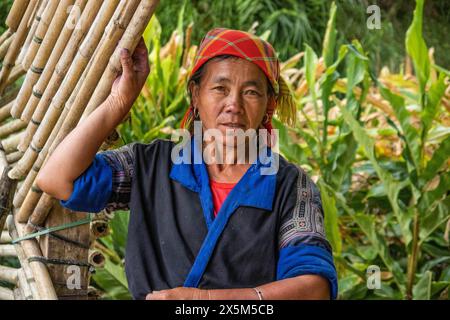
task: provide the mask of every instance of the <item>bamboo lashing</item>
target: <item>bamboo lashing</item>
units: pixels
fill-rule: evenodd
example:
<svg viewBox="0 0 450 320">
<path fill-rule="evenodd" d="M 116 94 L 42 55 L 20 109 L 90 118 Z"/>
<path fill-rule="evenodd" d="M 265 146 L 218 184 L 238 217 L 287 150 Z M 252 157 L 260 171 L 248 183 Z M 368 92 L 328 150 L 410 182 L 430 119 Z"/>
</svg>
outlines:
<svg viewBox="0 0 450 320">
<path fill-rule="evenodd" d="M 27 7 L 16 33 L 5 57 L 2 68 L 0 72 L 0 95 L 2 94 L 6 86 L 6 82 L 13 67 L 14 67 L 17 56 L 25 40 L 30 27 L 29 21 L 38 3 L 38 0 L 30 0 L 30 5 Z"/>
<path fill-rule="evenodd" d="M 14 114 L 12 115 L 19 119 L 16 109 L 23 110 L 24 107 L 31 94 L 32 89 L 42 73 L 51 54 L 58 54 L 53 50 L 64 25 L 67 19 L 67 10 L 69 6 L 73 5 L 74 0 L 62 0 L 58 5 L 52 20 L 50 16 L 46 18 L 51 19 L 50 24 L 41 45 L 40 45 L 36 55 L 32 61 L 25 61 L 24 66 L 29 63 L 31 66 L 28 70 L 25 80 L 18 97 L 16 100 L 16 104 L 13 108 Z M 25 121 L 29 121 L 29 118 L 19 117 Z M 31 60 L 31 55 L 25 58 Z"/>
</svg>

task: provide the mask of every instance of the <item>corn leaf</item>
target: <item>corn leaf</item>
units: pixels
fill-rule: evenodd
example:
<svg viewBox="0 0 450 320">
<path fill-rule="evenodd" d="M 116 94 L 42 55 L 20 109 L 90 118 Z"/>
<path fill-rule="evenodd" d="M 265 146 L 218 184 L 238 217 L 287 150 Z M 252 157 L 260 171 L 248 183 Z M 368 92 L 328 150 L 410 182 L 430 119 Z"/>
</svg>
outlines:
<svg viewBox="0 0 450 320">
<path fill-rule="evenodd" d="M 422 34 L 423 12 L 424 0 L 416 0 L 416 6 L 412 23 L 408 30 L 407 30 L 405 43 L 407 52 L 410 56 L 413 62 L 414 68 L 419 81 L 421 95 L 425 95 L 425 89 L 430 73 L 430 62 L 428 54 L 428 50 Z"/>
<path fill-rule="evenodd" d="M 339 229 L 339 224 L 338 213 L 335 200 L 332 194 L 329 193 L 327 189 L 324 185 L 324 181 L 318 180 L 318 185 L 320 189 L 322 203 L 325 215 L 325 220 L 324 222 L 326 235 L 333 249 L 334 254 L 341 255 L 342 249 L 342 241 Z"/>
</svg>

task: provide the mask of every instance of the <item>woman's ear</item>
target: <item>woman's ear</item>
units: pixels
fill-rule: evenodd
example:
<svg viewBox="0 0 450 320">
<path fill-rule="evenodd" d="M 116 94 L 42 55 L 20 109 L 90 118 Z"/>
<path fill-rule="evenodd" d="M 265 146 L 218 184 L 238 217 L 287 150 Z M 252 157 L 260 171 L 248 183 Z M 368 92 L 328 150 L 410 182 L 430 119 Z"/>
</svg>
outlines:
<svg viewBox="0 0 450 320">
<path fill-rule="evenodd" d="M 191 97 L 192 102 L 191 100 L 193 106 L 197 106 L 198 102 L 199 90 L 199 85 L 198 85 L 193 81 L 192 80 L 189 84 L 189 90 Z"/>
</svg>

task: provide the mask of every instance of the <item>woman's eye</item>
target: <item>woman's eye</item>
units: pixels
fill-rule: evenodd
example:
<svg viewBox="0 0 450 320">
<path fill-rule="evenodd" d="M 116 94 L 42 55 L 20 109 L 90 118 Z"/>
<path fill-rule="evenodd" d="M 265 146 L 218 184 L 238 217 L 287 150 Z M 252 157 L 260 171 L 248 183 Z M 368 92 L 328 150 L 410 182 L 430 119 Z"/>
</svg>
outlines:
<svg viewBox="0 0 450 320">
<path fill-rule="evenodd" d="M 224 92 L 225 91 L 225 87 L 221 86 L 216 86 L 218 87 L 215 87 L 212 89 L 220 92 Z"/>
<path fill-rule="evenodd" d="M 260 95 L 259 92 L 258 92 L 254 90 L 248 90 L 244 93 L 251 95 L 258 96 Z"/>
</svg>

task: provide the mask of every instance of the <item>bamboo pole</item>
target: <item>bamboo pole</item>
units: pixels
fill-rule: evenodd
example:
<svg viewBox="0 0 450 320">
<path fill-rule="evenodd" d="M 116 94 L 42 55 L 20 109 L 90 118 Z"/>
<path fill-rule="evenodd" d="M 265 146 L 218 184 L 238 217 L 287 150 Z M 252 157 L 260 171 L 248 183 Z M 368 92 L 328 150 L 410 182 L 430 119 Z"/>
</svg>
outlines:
<svg viewBox="0 0 450 320">
<path fill-rule="evenodd" d="M 15 257 L 17 256 L 13 245 L 6 244 L 8 245 L 0 245 L 0 257 Z"/>
<path fill-rule="evenodd" d="M 10 112 L 12 108 L 13 102 L 13 101 L 9 103 L 8 104 L 1 107 L 0 108 L 0 123 L 4 121 L 6 119 L 10 117 Z"/>
<path fill-rule="evenodd" d="M 91 25 L 92 20 L 85 16 L 88 13 L 94 17 L 97 12 L 101 2 L 97 1 L 91 1 L 85 11 L 87 0 L 77 0 L 74 5 L 54 48 L 49 60 L 46 65 L 42 75 L 33 83 L 34 87 L 28 90 L 24 100 L 19 104 L 19 110 L 23 110 L 21 117 L 23 120 L 30 121 L 42 95 L 40 92 L 44 91 L 51 78 L 55 73 L 55 67 L 58 62 L 64 63 L 64 68 L 73 61 L 73 56 L 78 48 L 79 41 L 85 36 L 85 32 L 81 29 L 80 24 L 87 26 Z M 74 52 L 69 60 L 67 50 Z M 30 141 L 29 138 L 23 143 L 27 147 Z M 77 26 L 73 25 L 73 21 L 77 21 Z M 35 131 L 35 125 L 29 130 Z M 82 12 L 83 14 L 80 18 L 78 15 Z M 39 112 L 45 112 L 46 108 Z M 38 118 L 42 119 L 42 114 Z M 53 95 L 57 92 L 54 90 Z M 57 74 L 63 77 L 64 75 Z M 24 146 L 22 149 L 26 149 Z"/>
<path fill-rule="evenodd" d="M 36 30 L 33 34 L 30 32 L 32 40 L 22 62 L 23 67 L 26 71 L 30 68 L 33 61 L 40 47 L 44 40 L 45 35 L 49 28 L 50 24 L 57 16 L 56 10 L 58 7 L 58 1 L 49 1 L 39 8 L 41 9 L 43 7 L 42 11 L 38 13 L 36 19 L 38 20 L 38 24 L 35 26 Z"/>
<path fill-rule="evenodd" d="M 92 234 L 94 238 L 98 238 L 106 236 L 110 233 L 110 230 L 109 225 L 107 220 L 103 220 L 99 219 L 91 222 L 90 229 Z"/>
<path fill-rule="evenodd" d="M 0 287 L 0 300 L 14 300 L 14 295 L 12 290 L 2 287 Z"/>
<path fill-rule="evenodd" d="M 89 98 L 93 91 L 92 84 L 97 82 L 99 77 L 98 68 L 105 70 L 106 64 L 101 58 L 111 55 L 115 49 L 115 44 L 114 46 L 108 41 L 100 47 L 98 55 L 93 58 L 92 69 L 89 70 L 85 80 L 81 85 L 80 91 L 76 97 L 64 122 L 49 150 L 49 154 L 77 123 Z M 134 46 L 136 46 L 150 18 L 156 7 L 157 1 L 146 0 L 141 3 L 136 11 L 136 7 L 125 10 L 124 18 L 124 22 L 129 21 L 129 26 L 125 33 L 119 31 L 114 31 L 114 27 L 109 31 L 113 33 L 119 33 L 116 37 L 123 37 L 124 41 L 123 44 L 127 45 L 133 42 L 131 39 L 136 38 Z M 37 222 L 44 221 L 51 207 L 51 197 L 44 193 L 30 218 Z M 91 230 L 94 235 L 98 237 L 106 235 L 109 231 L 107 221 L 96 221 L 91 226 Z M 126 17 L 126 12 L 131 13 L 136 12 L 132 17 Z M 111 60 L 113 61 L 119 57 L 117 52 L 116 57 Z M 112 72 L 116 72 L 112 67 L 110 67 Z M 35 226 L 41 224 L 32 222 Z M 103 62 L 105 68 L 101 67 Z M 40 135 L 38 130 L 36 136 Z M 33 148 L 34 139 L 31 145 Z M 132 9 L 132 12 L 127 11 Z M 14 171 L 17 167 L 11 170 Z"/>
<path fill-rule="evenodd" d="M 8 87 L 25 74 L 26 72 L 22 67 L 20 64 L 14 66 L 6 82 L 6 87 Z"/>
<path fill-rule="evenodd" d="M 25 296 L 21 287 L 18 286 L 13 290 L 14 300 L 28 300 L 25 297 Z"/>
<path fill-rule="evenodd" d="M 34 280 L 35 280 L 38 294 L 40 299 L 47 300 L 56 300 L 57 296 L 55 292 L 54 287 L 49 274 L 46 266 L 43 262 L 39 261 L 32 261 L 28 263 L 32 272 Z M 21 246 L 23 250 L 26 260 L 27 260 L 31 257 L 42 257 L 42 253 L 36 240 L 34 239 L 27 240 L 21 241 Z M 15 239 L 23 235 L 23 227 L 20 223 L 16 225 L 12 216 L 9 216 L 7 221 L 10 232 L 12 238 Z"/>
<path fill-rule="evenodd" d="M 13 133 L 21 130 L 26 127 L 27 123 L 19 119 L 18 119 L 11 121 L 1 126 L 0 127 L 0 138 L 2 138 L 9 135 Z"/>
<path fill-rule="evenodd" d="M 3 175 L 8 166 L 8 163 L 6 158 L 6 154 L 1 140 L 0 141 L 0 173 Z M 2 226 L 0 223 L 0 230 L 2 230 Z M 0 200 L 3 200 L 3 194 L 1 199 L 0 197 Z M 3 190 L 7 190 L 6 186 Z M 1 220 L 1 213 L 0 214 L 0 222 Z M 2 203 L 1 205 L 3 206 L 4 204 Z M 4 181 L 2 180 L 0 180 L 0 181 Z M 1 183 L 0 186 L 1 188 Z M 0 207 L 2 208 L 4 207 Z M 1 209 L 3 210 L 5 209 Z M 3 180 L 3 177 L 2 178 Z"/>
<path fill-rule="evenodd" d="M 11 238 L 7 231 L 2 231 L 0 237 L 0 243 L 3 244 L 10 243 L 12 239 Z"/>
<path fill-rule="evenodd" d="M 23 64 L 24 68 L 28 71 L 15 105 L 13 108 L 13 116 L 19 118 L 19 114 L 16 110 L 22 111 L 31 94 L 33 86 L 38 80 L 45 68 L 51 54 L 55 54 L 59 56 L 62 50 L 54 47 L 60 35 L 63 36 L 62 30 L 68 16 L 67 11 L 68 7 L 74 3 L 74 0 L 64 0 L 60 2 L 54 2 L 50 5 L 45 17 L 44 18 L 46 22 L 42 23 L 43 26 L 47 26 L 48 31 L 38 35 L 38 42 L 40 42 L 43 36 L 42 45 L 37 46 L 38 52 L 32 57 L 33 52 L 31 50 Z M 20 118 L 25 121 L 29 122 L 30 118 L 21 117 Z M 65 46 L 65 42 L 63 41 L 62 46 Z M 50 25 L 47 24 L 50 20 Z"/>
<path fill-rule="evenodd" d="M 35 280 L 33 276 L 33 273 L 28 262 L 24 251 L 20 243 L 14 244 L 21 267 L 18 274 L 18 287 L 21 288 L 24 298 L 25 299 L 40 299 L 39 294 Z M 9 224 L 13 219 L 12 215 L 10 215 L 7 222 L 8 228 L 12 227 Z M 14 234 L 15 231 L 10 229 L 9 233 Z"/>
<path fill-rule="evenodd" d="M 17 56 L 24 42 L 30 27 L 28 22 L 34 11 L 37 4 L 38 4 L 38 0 L 30 0 L 30 4 L 27 8 L 20 24 L 16 33 L 15 33 L 13 41 L 7 53 L 3 63 L 3 66 L 0 72 L 0 95 L 2 94 L 6 84 L 8 78 L 12 68 L 14 67 Z"/>
<path fill-rule="evenodd" d="M 17 146 L 23 134 L 23 132 L 16 134 L 10 136 L 2 141 L 3 147 L 6 154 L 9 154 L 16 151 L 17 150 Z"/>
<path fill-rule="evenodd" d="M 42 226 L 44 223 L 50 211 L 54 204 L 55 199 L 47 194 L 44 193 L 39 200 L 33 212 L 29 218 L 28 223 L 25 230 L 27 233 L 31 233 L 35 231 L 35 226 Z"/>
<path fill-rule="evenodd" d="M 62 107 L 72 92 L 74 87 L 78 81 L 85 67 L 88 63 L 102 34 L 103 29 L 96 28 L 92 28 L 88 36 L 81 46 L 76 58 L 76 62 L 72 64 L 66 77 L 56 95 L 52 101 L 51 106 L 46 114 L 46 118 L 54 124 L 62 111 Z M 42 125 L 43 130 L 37 132 L 35 137 L 29 147 L 26 151 L 24 156 L 10 173 L 11 177 L 22 177 L 28 173 L 39 152 L 42 147 L 38 147 L 35 145 L 44 145 L 53 126 Z M 123 33 L 124 23 L 126 27 L 131 15 L 131 9 L 136 9 L 136 4 L 137 0 L 133 0 L 129 2 L 121 2 L 116 11 L 115 17 L 109 22 L 111 31 L 108 34 L 106 45 L 103 44 L 104 47 L 113 42 L 117 44 L 118 39 Z M 102 66 L 102 61 L 96 60 L 104 60 L 108 52 L 104 49 L 100 59 L 95 60 L 88 74 L 93 75 L 98 76 L 103 71 L 97 70 Z M 45 139 L 35 139 L 38 134 Z M 103 19 L 101 18 L 95 21 L 100 24 Z M 105 12 L 109 12 L 106 8 Z"/>
<path fill-rule="evenodd" d="M 134 51 L 140 39 L 140 35 L 143 33 L 157 6 L 159 1 L 155 0 L 144 0 L 141 4 L 125 33 L 119 43 L 119 48 L 127 48 L 130 52 Z M 102 76 L 100 83 L 96 86 L 95 91 L 88 105 L 84 114 L 87 116 L 104 101 L 109 94 L 113 83 L 122 70 L 120 60 L 120 54 L 119 50 L 115 50 L 115 51 L 111 58 L 108 66 Z"/>
<path fill-rule="evenodd" d="M 11 29 L 7 29 L 0 37 L 0 46 L 8 39 L 13 35 L 13 31 L 12 33 Z"/>
<path fill-rule="evenodd" d="M 67 68 L 71 63 L 74 55 L 78 49 L 80 43 L 85 36 L 89 28 L 92 24 L 92 21 L 98 11 L 98 7 L 102 3 L 99 1 L 90 1 L 79 19 L 76 17 L 78 9 L 72 10 L 70 17 L 67 21 L 62 34 L 55 45 L 55 49 L 48 62 L 42 74 L 30 93 L 24 95 L 23 99 L 16 104 L 11 113 L 15 117 L 20 118 L 24 112 L 24 119 L 31 119 L 31 118 L 43 95 L 44 91 L 49 83 L 52 76 L 59 78 L 64 78 L 65 74 L 63 74 L 57 69 L 55 73 L 55 67 L 60 60 L 61 68 Z M 52 98 L 55 94 L 59 86 L 50 85 L 49 90 L 54 87 L 54 90 L 46 95 L 46 104 L 50 102 L 48 97 Z M 77 25 L 73 29 L 72 20 L 78 20 Z M 67 36 L 69 32 L 73 35 L 67 43 Z M 43 109 L 47 109 L 48 105 L 46 105 Z M 79 4 L 84 5 L 84 2 Z M 77 6 L 81 9 L 83 7 Z M 69 59 L 67 56 L 71 56 Z"/>
<path fill-rule="evenodd" d="M 6 25 L 8 26 L 10 30 L 14 31 L 14 32 L 18 30 L 19 25 L 30 3 L 30 0 L 15 0 L 6 19 Z"/>
<path fill-rule="evenodd" d="M 20 151 L 16 151 L 12 153 L 11 153 L 6 156 L 8 163 L 13 163 L 19 160 L 23 155 L 24 154 Z"/>
<path fill-rule="evenodd" d="M 0 46 L 0 61 L 4 59 L 8 51 L 8 50 L 12 43 L 14 39 L 14 35 L 12 35 L 3 42 Z"/>
<path fill-rule="evenodd" d="M 44 11 L 47 5 L 49 0 L 39 0 L 38 9 L 33 21 L 32 25 L 28 33 L 27 37 L 21 50 L 19 56 L 17 60 L 17 64 L 21 64 L 28 53 L 29 50 L 32 43 L 37 30 Z M 25 68 L 23 69 L 28 70 L 29 66 Z"/>
<path fill-rule="evenodd" d="M 88 257 L 88 263 L 92 265 L 95 268 L 103 268 L 105 264 L 106 260 L 105 257 L 102 252 L 101 252 L 97 250 L 89 250 Z"/>
<path fill-rule="evenodd" d="M 14 285 L 17 283 L 18 275 L 18 271 L 19 269 L 3 266 L 0 265 L 0 280 L 2 280 Z"/>
<path fill-rule="evenodd" d="M 14 100 L 17 96 L 19 92 L 20 88 L 19 87 L 15 87 L 8 91 L 1 97 L 0 98 L 0 107 L 8 104 Z"/>
</svg>

